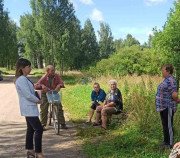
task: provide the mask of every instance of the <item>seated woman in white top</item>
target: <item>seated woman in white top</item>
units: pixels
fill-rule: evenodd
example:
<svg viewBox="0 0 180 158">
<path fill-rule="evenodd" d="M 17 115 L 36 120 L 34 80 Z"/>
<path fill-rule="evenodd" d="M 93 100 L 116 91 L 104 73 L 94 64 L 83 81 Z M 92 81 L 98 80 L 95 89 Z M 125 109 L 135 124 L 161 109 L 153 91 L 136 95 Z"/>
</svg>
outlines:
<svg viewBox="0 0 180 158">
<path fill-rule="evenodd" d="M 39 119 L 39 113 L 37 105 L 41 103 L 41 100 L 35 95 L 34 86 L 32 82 L 26 77 L 31 71 L 31 63 L 27 59 L 21 58 L 17 61 L 16 66 L 16 68 L 15 81 L 14 81 L 16 88 L 18 94 L 20 107 L 21 115 L 24 116 L 25 116 L 27 124 L 26 142 L 27 156 L 32 158 L 33 157 L 44 158 L 43 154 L 42 153 L 42 139 L 43 129 Z M 35 143 L 35 149 L 34 151 L 33 139 L 34 137 Z"/>
</svg>

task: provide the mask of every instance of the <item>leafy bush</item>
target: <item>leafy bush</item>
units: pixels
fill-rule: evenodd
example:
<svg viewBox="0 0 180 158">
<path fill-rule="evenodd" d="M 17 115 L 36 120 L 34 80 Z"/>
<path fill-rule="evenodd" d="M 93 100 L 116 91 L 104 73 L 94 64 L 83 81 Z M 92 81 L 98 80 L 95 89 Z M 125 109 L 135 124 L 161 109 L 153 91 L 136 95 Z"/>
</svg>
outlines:
<svg viewBox="0 0 180 158">
<path fill-rule="evenodd" d="M 121 49 L 121 51 L 117 53 L 112 55 L 109 59 L 103 59 L 99 62 L 97 63 L 95 67 L 90 67 L 90 69 L 89 71 L 96 76 L 106 75 L 110 74 L 111 75 L 120 75 L 120 76 L 128 74 L 135 74 L 133 73 L 140 75 L 144 73 L 145 74 L 158 74 L 159 72 L 159 67 L 161 67 L 161 59 L 157 55 L 153 54 L 151 50 L 146 48 L 146 50 L 144 47 L 143 51 L 140 47 L 141 46 L 133 46 L 131 47 L 127 47 L 123 49 Z"/>
</svg>

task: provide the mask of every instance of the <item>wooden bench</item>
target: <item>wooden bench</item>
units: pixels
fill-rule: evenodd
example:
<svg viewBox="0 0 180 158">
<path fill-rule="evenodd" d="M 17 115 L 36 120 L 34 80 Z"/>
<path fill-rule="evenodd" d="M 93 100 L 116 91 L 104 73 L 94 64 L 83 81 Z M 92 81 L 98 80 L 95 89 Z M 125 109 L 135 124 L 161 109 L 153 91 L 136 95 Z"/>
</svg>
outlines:
<svg viewBox="0 0 180 158">
<path fill-rule="evenodd" d="M 109 115 L 107 119 L 108 120 L 107 123 L 112 124 L 110 123 L 115 123 L 119 125 L 121 124 L 122 120 L 125 120 L 126 118 L 126 113 L 124 111 L 120 111 L 122 112 L 119 112 L 115 114 Z"/>
</svg>

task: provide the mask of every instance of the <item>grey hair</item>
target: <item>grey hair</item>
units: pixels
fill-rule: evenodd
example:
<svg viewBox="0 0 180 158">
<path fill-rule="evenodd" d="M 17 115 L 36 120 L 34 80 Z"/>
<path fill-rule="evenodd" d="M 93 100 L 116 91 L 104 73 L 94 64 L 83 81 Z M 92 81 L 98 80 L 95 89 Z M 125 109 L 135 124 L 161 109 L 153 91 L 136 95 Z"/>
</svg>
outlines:
<svg viewBox="0 0 180 158">
<path fill-rule="evenodd" d="M 48 70 L 55 67 L 51 66 L 53 65 L 48 65 L 46 68 L 46 72 L 50 71 Z"/>
<path fill-rule="evenodd" d="M 115 79 L 111 79 L 109 82 L 109 86 L 111 83 L 115 83 L 113 84 L 117 85 L 117 81 Z"/>
</svg>

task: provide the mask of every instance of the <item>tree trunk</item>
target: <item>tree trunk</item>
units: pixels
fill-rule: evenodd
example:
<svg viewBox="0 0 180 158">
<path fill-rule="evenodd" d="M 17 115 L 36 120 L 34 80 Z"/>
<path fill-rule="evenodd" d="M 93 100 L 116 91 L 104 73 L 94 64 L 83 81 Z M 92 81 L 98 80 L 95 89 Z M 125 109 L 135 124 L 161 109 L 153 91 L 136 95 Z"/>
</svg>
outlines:
<svg viewBox="0 0 180 158">
<path fill-rule="evenodd" d="M 60 67 L 60 75 L 62 76 L 64 71 L 64 67 L 63 60 L 61 60 Z"/>
<path fill-rule="evenodd" d="M 7 70 L 10 70 L 10 64 L 8 59 L 7 62 Z"/>
<path fill-rule="evenodd" d="M 43 67 L 43 63 L 41 55 L 41 52 L 39 51 L 37 51 L 37 61 L 38 69 L 44 68 Z"/>
<path fill-rule="evenodd" d="M 37 57 L 37 64 L 39 70 L 41 68 L 40 59 L 40 52 L 38 51 L 36 51 Z"/>
<path fill-rule="evenodd" d="M 52 64 L 54 67 L 55 68 L 54 58 L 53 45 L 53 38 L 51 34 L 51 60 Z"/>
</svg>

